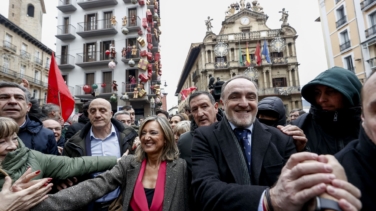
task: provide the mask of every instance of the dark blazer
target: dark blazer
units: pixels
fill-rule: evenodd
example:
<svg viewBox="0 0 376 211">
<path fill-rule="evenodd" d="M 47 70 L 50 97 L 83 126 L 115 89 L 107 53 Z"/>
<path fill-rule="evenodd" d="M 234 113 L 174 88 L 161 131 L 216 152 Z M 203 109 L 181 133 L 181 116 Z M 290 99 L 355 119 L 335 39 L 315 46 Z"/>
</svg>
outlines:
<svg viewBox="0 0 376 211">
<path fill-rule="evenodd" d="M 140 170 L 141 164 L 140 162 L 136 161 L 134 155 L 129 155 L 122 158 L 114 168 L 104 173 L 93 179 L 87 180 L 69 188 L 52 195 L 32 209 L 33 210 L 65 211 L 75 210 L 79 210 L 92 201 L 97 199 L 121 186 L 123 201 L 123 211 L 128 211 L 130 206 L 130 202 L 133 195 L 134 187 Z M 188 184 L 187 177 L 186 164 L 183 159 L 179 159 L 167 163 L 165 187 L 165 192 L 163 204 L 163 211 L 190 210 L 189 205 Z"/>
<path fill-rule="evenodd" d="M 295 146 L 291 137 L 285 135 L 277 129 L 262 124 L 256 119 L 254 123 L 252 135 L 251 168 L 251 176 L 249 176 L 244 157 L 239 144 L 226 118 L 210 126 L 200 127 L 194 132 L 192 151 L 192 173 L 193 177 L 192 186 L 196 204 L 200 206 L 202 210 L 257 210 L 262 193 L 268 186 L 272 186 L 277 180 L 280 173 L 285 163 L 292 153 L 296 152 Z"/>
</svg>

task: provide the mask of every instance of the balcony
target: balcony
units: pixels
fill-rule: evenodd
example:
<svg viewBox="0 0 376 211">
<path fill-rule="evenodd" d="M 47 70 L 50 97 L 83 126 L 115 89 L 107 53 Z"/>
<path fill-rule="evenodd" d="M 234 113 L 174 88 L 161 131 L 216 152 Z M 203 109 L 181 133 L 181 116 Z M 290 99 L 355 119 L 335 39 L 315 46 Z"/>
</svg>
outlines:
<svg viewBox="0 0 376 211">
<path fill-rule="evenodd" d="M 127 28 L 129 31 L 129 33 L 134 32 L 138 32 L 141 28 L 141 22 L 142 24 L 140 17 L 139 19 L 138 15 L 136 19 L 135 17 L 133 21 L 132 18 L 129 18 L 127 26 Z"/>
<path fill-rule="evenodd" d="M 367 64 L 368 62 L 372 70 L 376 70 L 376 57 L 372 57 L 374 58 L 369 58 L 371 59 L 367 60 Z"/>
<path fill-rule="evenodd" d="M 118 4 L 117 0 L 77 0 L 77 4 L 83 9 L 88 9 L 100 7 L 103 7 L 116 5 Z"/>
<path fill-rule="evenodd" d="M 37 79 L 20 73 L 3 66 L 0 66 L 0 74 L 7 76 L 12 79 L 24 79 L 28 80 L 29 83 L 35 85 L 40 86 L 45 88 L 47 87 L 47 83 Z"/>
<path fill-rule="evenodd" d="M 61 40 L 70 40 L 75 39 L 75 35 L 76 29 L 73 25 L 69 24 L 70 25 L 61 25 L 57 26 L 57 35 L 56 33 L 55 37 Z"/>
<path fill-rule="evenodd" d="M 361 7 L 362 12 L 363 11 L 366 10 L 370 8 L 376 4 L 376 0 L 366 0 L 360 3 Z"/>
<path fill-rule="evenodd" d="M 259 96 L 268 96 L 283 95 L 300 94 L 300 87 L 296 86 L 292 86 L 290 87 L 276 87 L 263 89 L 259 89 L 258 92 Z"/>
<path fill-rule="evenodd" d="M 230 41 L 253 40 L 257 40 L 269 38 L 273 38 L 279 35 L 280 31 L 279 29 L 277 30 L 259 31 L 254 32 L 238 33 L 221 35 L 217 35 L 217 41 Z"/>
<path fill-rule="evenodd" d="M 122 56 L 122 61 L 126 64 L 128 64 L 129 60 L 132 59 L 136 62 L 140 62 L 139 61 L 141 57 L 140 56 L 140 50 L 141 49 L 137 48 L 137 51 L 133 56 L 131 50 L 129 50 L 124 53 L 126 54 Z"/>
<path fill-rule="evenodd" d="M 96 90 L 93 90 L 89 84 L 90 88 L 87 93 L 83 90 L 83 86 L 86 86 L 84 85 L 76 85 L 75 88 L 71 91 L 71 88 L 70 90 L 72 94 L 72 96 L 76 97 L 77 98 L 84 99 L 88 100 L 93 99 L 97 97 L 100 98 L 109 99 L 114 93 L 112 90 L 112 84 L 106 84 L 105 87 L 102 87 L 102 83 L 96 83 L 98 87 Z M 73 91 L 74 89 L 74 95 L 73 95 Z M 116 96 L 117 96 L 116 92 L 115 95 Z"/>
<path fill-rule="evenodd" d="M 215 65 L 215 69 L 223 69 L 228 68 L 228 64 L 230 63 L 227 62 L 215 62 L 214 67 Z"/>
<path fill-rule="evenodd" d="M 271 58 L 271 63 L 274 65 L 280 65 L 287 64 L 288 62 L 287 58 L 281 57 L 271 57 L 270 60 Z"/>
<path fill-rule="evenodd" d="M 21 50 L 20 53 L 20 55 L 21 59 L 28 60 L 30 60 L 31 56 L 30 53 L 26 52 L 28 51 Z"/>
<path fill-rule="evenodd" d="M 40 66 L 44 65 L 43 64 L 42 59 L 38 57 L 34 57 L 34 63 Z"/>
<path fill-rule="evenodd" d="M 116 26 L 111 25 L 111 23 L 110 19 L 103 19 L 105 20 L 101 20 L 89 22 L 84 22 L 78 23 L 78 25 L 77 34 L 83 38 L 93 37 L 94 36 L 109 35 L 113 35 L 118 33 Z"/>
<path fill-rule="evenodd" d="M 336 23 L 336 28 L 338 28 L 344 25 L 347 21 L 347 17 L 345 16 L 343 16 L 343 17 L 339 19 Z"/>
<path fill-rule="evenodd" d="M 200 72 L 197 70 L 195 70 L 192 75 L 192 81 L 195 82 L 196 82 L 196 80 L 199 76 L 200 78 Z"/>
<path fill-rule="evenodd" d="M 60 55 L 56 56 L 56 60 L 59 68 L 61 70 L 73 69 L 75 66 L 74 64 L 75 58 L 74 56 L 67 54 L 65 55 Z"/>
<path fill-rule="evenodd" d="M 340 45 L 340 50 L 341 52 L 351 47 L 351 43 L 350 40 Z"/>
<path fill-rule="evenodd" d="M 105 54 L 104 52 L 96 51 L 98 52 L 82 53 L 77 54 L 77 58 L 76 65 L 82 67 L 98 66 L 100 65 L 104 66 L 105 65 L 106 67 L 111 60 L 110 56 Z M 114 62 L 116 62 L 116 58 L 115 56 Z"/>
<path fill-rule="evenodd" d="M 72 4 L 73 0 L 59 0 L 57 8 L 62 12 L 65 13 L 65 12 L 69 12 L 76 11 L 76 7 Z"/>
<path fill-rule="evenodd" d="M 17 46 L 12 44 L 12 43 L 7 41 L 3 41 L 3 48 L 14 53 L 16 53 L 17 49 Z"/>
<path fill-rule="evenodd" d="M 372 26 L 366 30 L 365 29 L 366 38 L 368 38 L 376 34 L 376 25 Z"/>
</svg>

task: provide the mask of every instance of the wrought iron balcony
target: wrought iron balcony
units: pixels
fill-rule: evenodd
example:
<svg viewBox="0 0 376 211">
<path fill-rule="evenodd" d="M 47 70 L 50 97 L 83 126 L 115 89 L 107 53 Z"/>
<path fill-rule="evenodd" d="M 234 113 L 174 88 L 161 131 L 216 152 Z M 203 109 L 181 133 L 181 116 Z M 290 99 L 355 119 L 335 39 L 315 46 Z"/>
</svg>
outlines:
<svg viewBox="0 0 376 211">
<path fill-rule="evenodd" d="M 69 12 L 76 11 L 76 7 L 72 4 L 74 0 L 59 0 L 57 8 L 62 12 L 65 13 L 65 12 Z"/>
<path fill-rule="evenodd" d="M 299 86 L 292 86 L 288 87 L 275 87 L 263 89 L 259 89 L 258 92 L 258 94 L 261 96 L 265 96 L 265 95 L 269 96 L 278 95 L 284 95 L 299 94 L 301 89 L 300 88 Z"/>
<path fill-rule="evenodd" d="M 279 28 L 278 30 L 274 30 L 264 31 L 260 32 L 260 31 L 253 32 L 237 33 L 232 34 L 218 35 L 217 37 L 217 41 L 230 41 L 235 40 L 233 41 L 250 40 L 256 40 L 270 38 L 276 37 L 280 32 Z"/>
<path fill-rule="evenodd" d="M 0 66 L 0 74 L 2 74 L 9 77 L 13 79 L 24 79 L 28 80 L 28 82 L 34 85 L 37 85 L 43 87 L 47 87 L 47 83 L 33 77 L 28 76 L 24 74 L 22 74 L 13 70 L 9 69 L 8 67 Z"/>
<path fill-rule="evenodd" d="M 229 63 L 227 62 L 215 62 L 214 66 L 215 66 L 216 69 L 221 69 L 228 68 Z"/>
<path fill-rule="evenodd" d="M 112 60 L 108 54 L 107 56 L 104 52 L 96 51 L 98 52 L 81 53 L 77 54 L 76 66 L 85 67 L 103 65 L 108 65 L 108 63 Z M 116 62 L 116 55 L 114 59 L 114 62 Z"/>
<path fill-rule="evenodd" d="M 366 0 L 360 3 L 361 7 L 361 10 L 365 10 L 369 8 L 370 8 L 376 4 L 376 0 Z"/>
<path fill-rule="evenodd" d="M 68 40 L 75 39 L 75 35 L 76 29 L 73 25 L 69 24 L 70 25 L 61 25 L 57 26 L 57 35 L 56 33 L 55 37 L 61 40 Z"/>
<path fill-rule="evenodd" d="M 281 64 L 287 64 L 288 62 L 287 58 L 281 57 L 271 57 L 271 60 L 272 64 L 278 64 L 276 65 Z"/>
<path fill-rule="evenodd" d="M 38 57 L 34 57 L 34 63 L 36 63 L 38 65 L 42 66 L 43 64 L 42 59 Z"/>
<path fill-rule="evenodd" d="M 117 29 L 116 28 L 116 24 L 115 26 L 111 24 L 111 20 L 109 19 L 104 19 L 102 20 L 101 20 L 85 22 L 78 23 L 78 25 L 77 34 L 83 38 L 93 37 L 94 36 L 109 35 L 113 35 L 118 33 Z"/>
<path fill-rule="evenodd" d="M 132 49 L 123 48 L 125 49 L 125 53 L 122 52 L 122 61 L 126 64 L 128 64 L 129 60 L 131 59 L 135 61 L 136 62 L 138 62 L 139 61 L 141 57 L 140 56 L 140 50 L 137 44 L 136 50 L 137 48 L 137 52 L 135 52 L 132 56 Z"/>
<path fill-rule="evenodd" d="M 7 50 L 15 53 L 17 49 L 17 46 L 12 44 L 13 43 L 11 43 L 7 41 L 3 41 L 3 48 Z"/>
<path fill-rule="evenodd" d="M 367 38 L 376 34 L 376 25 L 372 26 L 366 30 L 365 29 L 366 38 Z"/>
<path fill-rule="evenodd" d="M 343 16 L 343 17 L 339 19 L 336 23 L 336 28 L 338 28 L 345 24 L 347 21 L 347 16 Z"/>
<path fill-rule="evenodd" d="M 20 57 L 25 60 L 29 60 L 31 57 L 30 53 L 26 52 L 28 51 L 21 50 L 20 53 Z"/>
<path fill-rule="evenodd" d="M 88 9 L 100 7 L 103 7 L 116 5 L 118 4 L 117 0 L 77 0 L 77 4 L 83 9 Z"/>
<path fill-rule="evenodd" d="M 350 40 L 340 45 L 340 51 L 343 51 L 351 47 L 351 41 Z"/>
<path fill-rule="evenodd" d="M 142 21 L 141 21 L 140 17 L 136 16 L 138 17 L 129 17 L 128 20 L 127 28 L 129 31 L 130 32 L 138 32 L 141 28 Z"/>
<path fill-rule="evenodd" d="M 375 70 L 376 68 L 376 57 L 374 57 L 367 60 L 367 61 L 369 64 L 372 70 Z"/>
<path fill-rule="evenodd" d="M 63 55 L 60 55 L 56 56 L 56 60 L 59 67 L 59 69 L 63 70 L 68 69 L 72 69 L 76 66 L 74 65 L 75 59 L 75 57 L 71 55 L 67 54 Z"/>
</svg>

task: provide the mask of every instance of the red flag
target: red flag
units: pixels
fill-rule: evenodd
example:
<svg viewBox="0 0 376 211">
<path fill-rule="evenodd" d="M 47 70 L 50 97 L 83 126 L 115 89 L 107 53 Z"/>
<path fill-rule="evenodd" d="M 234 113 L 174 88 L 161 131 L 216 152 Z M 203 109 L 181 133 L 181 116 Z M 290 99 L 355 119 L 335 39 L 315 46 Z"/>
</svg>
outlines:
<svg viewBox="0 0 376 211">
<path fill-rule="evenodd" d="M 255 53 L 256 61 L 257 65 L 261 65 L 262 60 L 261 55 L 261 51 L 260 47 L 261 49 L 259 42 L 257 42 L 256 50 Z"/>
<path fill-rule="evenodd" d="M 191 92 L 197 89 L 196 87 L 190 87 L 186 89 L 185 89 L 180 92 L 181 96 L 181 99 L 184 100 L 186 99 Z"/>
<path fill-rule="evenodd" d="M 74 110 L 74 108 L 75 102 L 62 76 L 54 57 L 54 53 L 52 53 L 50 66 L 48 80 L 48 88 L 47 103 L 52 103 L 60 106 L 61 110 L 62 117 L 66 122 Z"/>
</svg>

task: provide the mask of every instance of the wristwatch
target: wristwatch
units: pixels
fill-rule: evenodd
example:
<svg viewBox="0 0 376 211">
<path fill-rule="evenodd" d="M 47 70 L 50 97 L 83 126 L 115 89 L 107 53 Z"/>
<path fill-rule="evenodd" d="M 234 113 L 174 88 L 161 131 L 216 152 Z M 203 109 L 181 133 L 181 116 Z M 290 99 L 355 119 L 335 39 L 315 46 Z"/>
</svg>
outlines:
<svg viewBox="0 0 376 211">
<path fill-rule="evenodd" d="M 342 211 L 342 210 L 339 206 L 338 202 L 333 200 L 328 199 L 319 197 L 316 197 L 316 207 L 315 211 L 320 211 L 328 209 L 338 211 Z"/>
</svg>

